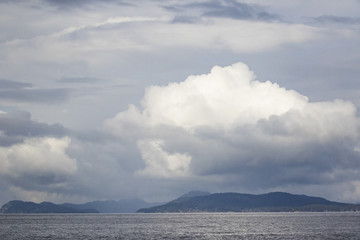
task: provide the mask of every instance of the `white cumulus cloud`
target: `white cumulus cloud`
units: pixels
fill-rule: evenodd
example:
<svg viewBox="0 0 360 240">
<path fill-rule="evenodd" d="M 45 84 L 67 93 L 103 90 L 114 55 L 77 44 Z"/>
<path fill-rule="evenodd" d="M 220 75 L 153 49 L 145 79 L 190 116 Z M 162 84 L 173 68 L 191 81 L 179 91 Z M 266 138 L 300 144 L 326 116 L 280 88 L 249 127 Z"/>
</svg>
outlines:
<svg viewBox="0 0 360 240">
<path fill-rule="evenodd" d="M 189 165 L 191 161 L 191 157 L 186 154 L 182 154 L 176 153 L 171 154 L 167 152 L 162 149 L 162 142 L 157 140 L 142 140 L 138 142 L 138 146 L 141 152 L 142 157 L 146 163 L 146 168 L 138 172 L 141 176 L 142 175 L 159 178 L 184 177 L 188 175 L 188 171 Z"/>
<path fill-rule="evenodd" d="M 54 178 L 61 177 L 73 174 L 77 171 L 77 161 L 67 155 L 65 151 L 70 143 L 70 138 L 66 137 L 58 139 L 58 138 L 45 137 L 41 138 L 31 138 L 27 139 L 22 143 L 16 144 L 9 147 L 0 147 L 0 162 L 1 164 L 0 175 L 7 176 L 13 179 L 20 178 L 25 176 L 32 177 L 53 176 Z M 44 184 L 48 184 L 52 183 L 50 180 L 56 180 L 52 178 Z"/>
<path fill-rule="evenodd" d="M 252 126 L 266 134 L 277 135 L 285 134 L 294 137 L 306 136 L 319 137 L 346 137 L 357 138 L 359 121 L 356 117 L 356 109 L 353 104 L 339 99 L 331 102 L 310 102 L 307 97 L 293 90 L 288 90 L 274 83 L 268 81 L 264 82 L 257 80 L 253 72 L 243 63 L 238 63 L 225 67 L 214 66 L 209 74 L 188 77 L 185 81 L 178 83 L 171 83 L 166 86 L 152 86 L 147 89 L 142 101 L 142 110 L 132 105 L 128 110 L 120 113 L 112 120 L 107 123 L 118 129 L 127 122 L 142 127 L 169 126 L 182 128 L 190 132 L 200 127 L 219 128 L 229 130 L 245 126 Z"/>
<path fill-rule="evenodd" d="M 279 115 L 283 114 L 291 109 L 302 109 L 307 102 L 307 98 L 293 91 L 289 91 L 279 87 L 277 84 L 269 82 L 260 82 L 255 79 L 255 75 L 249 70 L 248 66 L 242 63 L 239 63 L 223 68 L 217 66 L 212 69 L 209 75 L 191 76 L 181 83 L 172 83 L 165 87 L 155 86 L 148 88 L 143 100 L 144 114 L 152 124 L 166 124 L 173 125 L 189 129 L 200 126 L 210 126 L 214 127 L 219 126 L 227 128 L 239 125 L 254 123 L 260 119 L 265 119 L 272 115 Z"/>
<path fill-rule="evenodd" d="M 293 185 L 299 186 L 308 185 L 330 185 L 334 182 L 352 182 L 356 177 L 353 170 L 360 168 L 360 153 L 355 150 L 359 140 L 359 120 L 356 115 L 356 109 L 353 104 L 339 99 L 326 102 L 312 102 L 305 96 L 293 90 L 286 89 L 275 83 L 257 80 L 253 72 L 243 62 L 224 67 L 214 66 L 209 74 L 190 76 L 182 82 L 174 82 L 164 86 L 152 86 L 147 89 L 141 103 L 141 108 L 132 105 L 125 111 L 106 121 L 106 127 L 114 133 L 136 144 L 146 167 L 139 168 L 139 173 L 151 178 L 176 178 L 180 176 L 197 177 L 212 176 L 234 185 L 241 183 L 242 187 L 262 189 Z"/>
</svg>

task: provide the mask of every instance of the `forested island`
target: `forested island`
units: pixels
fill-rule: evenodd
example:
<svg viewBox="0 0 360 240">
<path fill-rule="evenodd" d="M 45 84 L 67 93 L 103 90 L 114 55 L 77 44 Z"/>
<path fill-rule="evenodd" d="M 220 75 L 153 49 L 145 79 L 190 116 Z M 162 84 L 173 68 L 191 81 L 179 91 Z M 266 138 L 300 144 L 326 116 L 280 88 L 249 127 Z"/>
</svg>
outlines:
<svg viewBox="0 0 360 240">
<path fill-rule="evenodd" d="M 130 199 L 128 200 L 119 200 L 95 201 L 79 204 L 70 203 L 56 204 L 49 202 L 36 203 L 32 202 L 28 202 L 17 200 L 10 201 L 2 206 L 0 213 L 133 213 L 140 208 L 152 207 L 157 204 L 151 204 L 139 199 Z"/>
<path fill-rule="evenodd" d="M 339 211 L 360 211 L 360 204 L 352 204 L 329 201 L 323 198 L 303 195 L 298 195 L 282 192 L 271 192 L 271 193 L 255 195 L 251 194 L 231 193 L 199 194 L 185 195 L 170 202 L 162 205 L 138 210 L 137 213 L 155 213 L 178 212 L 293 212 L 297 211 L 310 212 Z"/>
</svg>

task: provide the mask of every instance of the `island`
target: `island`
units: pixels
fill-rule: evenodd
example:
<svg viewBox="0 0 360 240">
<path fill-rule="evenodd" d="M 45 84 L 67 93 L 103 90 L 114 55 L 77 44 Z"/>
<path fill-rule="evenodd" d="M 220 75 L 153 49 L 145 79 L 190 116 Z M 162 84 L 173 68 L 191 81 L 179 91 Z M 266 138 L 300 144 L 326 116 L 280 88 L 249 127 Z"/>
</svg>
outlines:
<svg viewBox="0 0 360 240">
<path fill-rule="evenodd" d="M 213 193 L 198 191 L 191 191 L 169 202 L 161 204 L 149 203 L 139 199 L 120 200 L 116 201 L 112 200 L 87 202 L 82 204 L 76 204 L 70 203 L 56 204 L 49 202 L 36 203 L 17 200 L 10 201 L 1 207 L 0 213 L 10 214 L 17 213 L 136 213 L 177 213 L 200 212 L 316 212 L 339 211 L 360 211 L 360 204 L 345 203 L 330 201 L 320 197 L 292 194 L 284 192 L 272 192 L 264 194 L 226 193 Z"/>
<path fill-rule="evenodd" d="M 140 208 L 145 208 L 160 204 L 151 204 L 144 201 L 140 199 L 124 199 L 116 201 L 114 200 L 95 201 L 84 203 L 79 204 L 69 203 L 57 204 L 49 202 L 36 203 L 17 200 L 13 200 L 3 205 L 0 209 L 0 213 L 65 213 L 134 213 Z"/>
<path fill-rule="evenodd" d="M 360 204 L 354 204 L 335 202 L 327 200 L 323 198 L 303 195 L 298 195 L 282 192 L 270 192 L 272 193 L 261 194 L 225 193 L 203 194 L 198 195 L 194 194 L 186 194 L 176 199 L 165 204 L 148 208 L 139 209 L 137 213 L 167 213 L 190 212 L 294 212 L 298 211 L 305 212 L 343 211 L 360 211 Z"/>
</svg>

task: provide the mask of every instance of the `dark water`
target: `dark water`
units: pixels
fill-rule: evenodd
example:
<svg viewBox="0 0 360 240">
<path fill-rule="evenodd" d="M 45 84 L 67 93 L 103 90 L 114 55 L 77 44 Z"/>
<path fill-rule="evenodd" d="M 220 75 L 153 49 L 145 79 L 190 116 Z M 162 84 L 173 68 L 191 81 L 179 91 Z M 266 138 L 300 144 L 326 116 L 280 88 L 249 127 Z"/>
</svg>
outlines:
<svg viewBox="0 0 360 240">
<path fill-rule="evenodd" d="M 0 215 L 0 239 L 109 239 L 236 239 L 286 239 L 290 240 L 319 239 L 360 239 L 360 212 L 348 212 L 344 213 L 216 213 L 182 214 L 45 214 L 26 214 Z"/>
</svg>

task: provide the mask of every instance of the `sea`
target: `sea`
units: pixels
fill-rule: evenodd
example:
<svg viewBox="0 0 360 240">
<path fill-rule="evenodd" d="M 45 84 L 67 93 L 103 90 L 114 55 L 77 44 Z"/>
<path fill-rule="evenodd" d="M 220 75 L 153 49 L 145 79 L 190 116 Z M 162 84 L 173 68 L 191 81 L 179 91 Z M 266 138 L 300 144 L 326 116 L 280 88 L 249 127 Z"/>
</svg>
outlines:
<svg viewBox="0 0 360 240">
<path fill-rule="evenodd" d="M 14 239 L 18 240 L 41 239 L 130 239 L 138 240 L 145 239 L 151 240 L 170 239 L 247 239 L 251 240 L 284 239 L 289 240 L 330 239 L 337 239 L 356 240 L 360 239 L 360 212 L 350 212 L 296 213 L 269 213 L 258 212 L 254 213 L 174 213 L 152 214 L 0 214 L 0 240 Z"/>
</svg>

